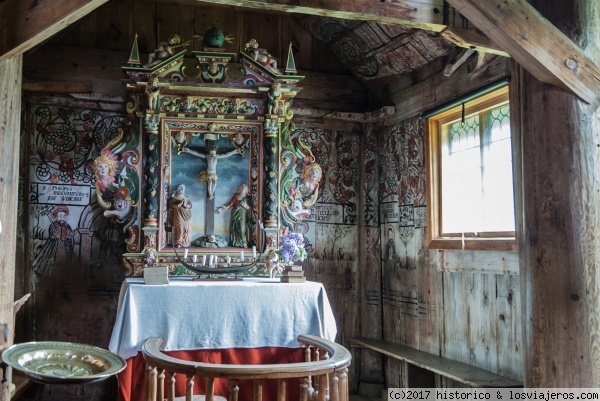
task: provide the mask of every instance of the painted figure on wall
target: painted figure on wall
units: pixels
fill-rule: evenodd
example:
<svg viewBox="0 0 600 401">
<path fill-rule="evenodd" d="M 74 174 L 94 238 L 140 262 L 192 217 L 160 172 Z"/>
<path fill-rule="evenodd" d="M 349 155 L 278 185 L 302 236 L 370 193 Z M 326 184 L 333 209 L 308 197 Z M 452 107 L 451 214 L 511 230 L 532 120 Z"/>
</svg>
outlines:
<svg viewBox="0 0 600 401">
<path fill-rule="evenodd" d="M 192 214 L 192 204 L 190 200 L 185 194 L 185 185 L 179 184 L 167 202 L 167 226 L 172 227 L 172 234 L 173 246 L 178 247 L 186 247 L 190 246 L 191 238 L 191 229 L 190 229 Z"/>
<path fill-rule="evenodd" d="M 72 257 L 74 249 L 74 241 L 73 237 L 77 234 L 77 230 L 73 230 L 70 225 L 65 221 L 69 213 L 69 208 L 63 205 L 59 205 L 54 207 L 50 213 L 51 222 L 48 233 L 48 239 L 44 245 L 36 251 L 33 263 L 35 273 L 41 275 L 45 273 L 50 267 L 54 266 L 57 262 L 62 263 L 68 262 Z"/>
<path fill-rule="evenodd" d="M 249 244 L 249 236 L 252 219 L 251 197 L 249 194 L 249 187 L 245 184 L 241 184 L 232 198 L 227 204 L 218 208 L 218 212 L 222 213 L 231 208 L 230 227 L 230 246 L 246 248 Z"/>
<path fill-rule="evenodd" d="M 214 199 L 214 195 L 218 179 L 217 170 L 217 163 L 218 159 L 228 157 L 237 154 L 242 155 L 242 151 L 240 147 L 223 154 L 217 154 L 218 146 L 214 145 L 215 146 L 208 146 L 206 154 L 193 150 L 187 147 L 183 147 L 182 152 L 206 159 L 207 163 L 207 170 L 200 172 L 199 181 L 201 183 L 207 182 L 207 187 L 208 199 Z"/>
</svg>

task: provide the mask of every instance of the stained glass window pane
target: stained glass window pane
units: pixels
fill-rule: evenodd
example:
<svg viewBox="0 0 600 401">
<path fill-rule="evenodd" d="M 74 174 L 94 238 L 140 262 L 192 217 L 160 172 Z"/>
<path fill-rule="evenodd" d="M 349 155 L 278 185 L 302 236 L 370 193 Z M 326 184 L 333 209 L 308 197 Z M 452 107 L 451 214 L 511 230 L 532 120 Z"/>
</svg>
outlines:
<svg viewBox="0 0 600 401">
<path fill-rule="evenodd" d="M 441 127 L 441 183 L 442 233 L 465 233 L 514 231 L 514 210 L 512 180 L 512 158 L 510 132 L 509 105 L 505 104 L 496 108 L 476 114 L 465 119 L 449 122 Z"/>
</svg>

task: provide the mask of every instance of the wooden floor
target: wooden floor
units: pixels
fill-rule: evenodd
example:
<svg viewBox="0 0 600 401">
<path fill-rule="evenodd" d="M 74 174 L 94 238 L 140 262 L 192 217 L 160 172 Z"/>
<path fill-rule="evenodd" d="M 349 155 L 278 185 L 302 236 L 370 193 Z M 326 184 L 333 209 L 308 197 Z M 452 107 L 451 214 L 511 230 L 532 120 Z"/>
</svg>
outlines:
<svg viewBox="0 0 600 401">
<path fill-rule="evenodd" d="M 363 396 L 361 395 L 355 394 L 349 396 L 350 401 L 387 401 L 387 400 L 380 398 L 372 398 Z"/>
</svg>

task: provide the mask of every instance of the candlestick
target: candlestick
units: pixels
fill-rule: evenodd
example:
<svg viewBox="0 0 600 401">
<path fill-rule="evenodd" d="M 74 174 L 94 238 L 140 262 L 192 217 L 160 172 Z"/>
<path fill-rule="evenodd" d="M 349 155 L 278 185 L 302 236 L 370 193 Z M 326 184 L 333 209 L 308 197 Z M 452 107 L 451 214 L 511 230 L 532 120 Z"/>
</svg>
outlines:
<svg viewBox="0 0 600 401">
<path fill-rule="evenodd" d="M 184 259 L 187 259 L 188 255 L 188 251 L 187 247 L 184 251 Z"/>
<path fill-rule="evenodd" d="M 252 246 L 252 255 L 255 260 L 256 258 L 256 246 Z"/>
</svg>

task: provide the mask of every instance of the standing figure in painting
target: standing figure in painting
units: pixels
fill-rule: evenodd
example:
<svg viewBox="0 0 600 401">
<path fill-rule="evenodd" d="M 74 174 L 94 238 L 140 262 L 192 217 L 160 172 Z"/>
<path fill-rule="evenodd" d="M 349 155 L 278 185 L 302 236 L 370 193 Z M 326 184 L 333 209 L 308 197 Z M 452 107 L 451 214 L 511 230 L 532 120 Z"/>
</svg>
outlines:
<svg viewBox="0 0 600 401">
<path fill-rule="evenodd" d="M 228 157 L 235 154 L 242 154 L 242 150 L 238 148 L 223 154 L 216 154 L 218 147 L 216 146 L 207 146 L 207 154 L 204 154 L 186 147 L 183 148 L 182 151 L 201 158 L 205 158 L 207 162 L 207 170 L 200 172 L 199 181 L 201 183 L 207 182 L 208 188 L 208 199 L 214 199 L 214 195 L 218 178 L 216 169 L 217 167 L 217 159 Z"/>
<path fill-rule="evenodd" d="M 74 246 L 74 242 L 73 238 L 78 232 L 72 229 L 66 221 L 69 211 L 68 206 L 60 205 L 54 207 L 50 214 L 51 223 L 49 227 L 48 235 L 48 239 L 44 245 L 36 250 L 33 264 L 35 273 L 41 275 L 50 267 L 58 263 L 68 264 L 73 254 Z"/>
<path fill-rule="evenodd" d="M 230 221 L 230 246 L 244 248 L 248 247 L 248 240 L 252 218 L 251 197 L 248 193 L 248 186 L 245 184 L 241 184 L 232 198 L 227 204 L 218 208 L 218 213 L 223 213 L 228 209 L 232 209 Z"/>
<path fill-rule="evenodd" d="M 172 227 L 172 236 L 173 246 L 178 247 L 186 247 L 190 246 L 191 231 L 190 229 L 192 213 L 192 204 L 190 200 L 185 194 L 185 185 L 179 184 L 167 202 L 167 226 Z"/>
</svg>

